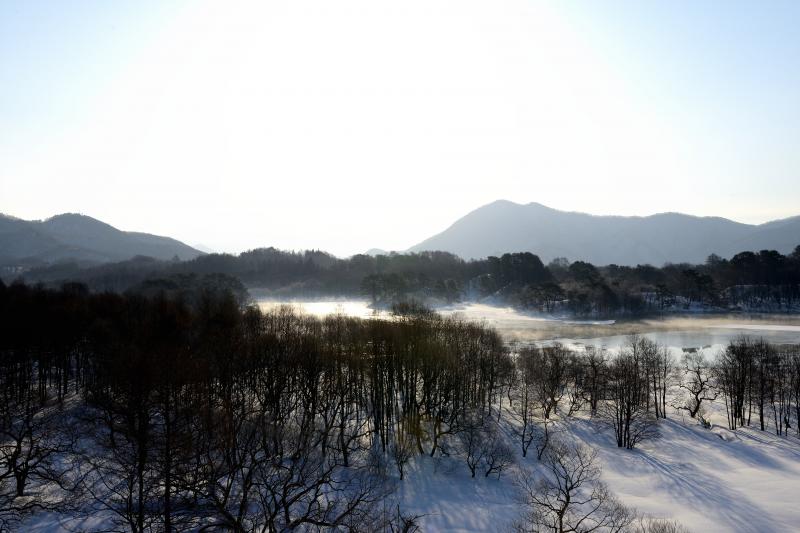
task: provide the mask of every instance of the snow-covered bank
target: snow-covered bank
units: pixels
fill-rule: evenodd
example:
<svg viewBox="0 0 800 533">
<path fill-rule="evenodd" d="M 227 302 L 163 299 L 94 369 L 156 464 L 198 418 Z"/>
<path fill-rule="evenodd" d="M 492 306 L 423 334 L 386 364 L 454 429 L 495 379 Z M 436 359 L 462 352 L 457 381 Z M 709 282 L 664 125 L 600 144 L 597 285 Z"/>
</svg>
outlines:
<svg viewBox="0 0 800 533">
<path fill-rule="evenodd" d="M 671 417 L 660 424 L 661 438 L 643 444 L 635 450 L 618 448 L 606 426 L 584 417 L 564 422 L 561 436 L 578 439 L 597 451 L 602 469 L 602 478 L 623 503 L 650 517 L 676 520 L 694 532 L 781 533 L 800 530 L 797 498 L 800 493 L 800 442 L 795 436 L 783 437 L 749 428 L 730 431 L 721 426 L 706 429 L 690 418 L 672 412 Z M 515 447 L 517 465 L 499 478 L 472 477 L 462 459 L 418 457 L 399 487 L 396 498 L 407 513 L 423 516 L 420 521 L 425 531 L 505 531 L 520 514 L 519 491 L 514 482 L 519 472 L 534 471 L 540 466 L 534 453 L 523 459 Z M 711 420 L 724 422 L 724 414 L 714 413 Z"/>
</svg>

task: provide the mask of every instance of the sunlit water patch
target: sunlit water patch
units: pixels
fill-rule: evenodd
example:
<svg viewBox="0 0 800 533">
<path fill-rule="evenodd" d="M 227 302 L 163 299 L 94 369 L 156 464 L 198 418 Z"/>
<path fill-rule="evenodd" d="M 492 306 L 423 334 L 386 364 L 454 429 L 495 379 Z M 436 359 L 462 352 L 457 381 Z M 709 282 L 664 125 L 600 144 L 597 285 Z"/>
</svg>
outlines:
<svg viewBox="0 0 800 533">
<path fill-rule="evenodd" d="M 379 317 L 385 317 L 390 314 L 383 310 L 378 310 L 372 309 L 367 301 L 353 300 L 302 301 L 287 301 L 259 300 L 258 304 L 261 309 L 265 311 L 281 306 L 287 305 L 295 308 L 299 311 L 318 317 L 323 317 L 328 315 L 337 314 L 365 319 Z"/>
</svg>

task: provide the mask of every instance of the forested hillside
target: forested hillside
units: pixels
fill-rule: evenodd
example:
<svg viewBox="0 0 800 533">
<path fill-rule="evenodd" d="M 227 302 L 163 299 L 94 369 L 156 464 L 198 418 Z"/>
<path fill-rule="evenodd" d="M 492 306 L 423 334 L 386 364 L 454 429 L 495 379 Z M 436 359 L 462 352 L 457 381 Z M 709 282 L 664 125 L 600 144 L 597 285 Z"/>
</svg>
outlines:
<svg viewBox="0 0 800 533">
<path fill-rule="evenodd" d="M 468 300 L 481 300 L 509 305 L 532 311 L 580 316 L 633 316 L 658 313 L 712 310 L 754 310 L 780 312 L 797 310 L 800 303 L 800 246 L 785 256 L 775 251 L 741 252 L 730 258 L 711 256 L 702 264 L 638 265 L 634 267 L 614 265 L 597 266 L 586 262 L 557 259 L 546 265 L 533 253 L 509 253 L 480 260 L 467 261 L 447 252 L 428 252 L 371 256 L 361 255 L 340 259 L 320 251 L 286 252 L 272 248 L 252 250 L 238 255 L 207 254 L 185 262 L 163 261 L 140 257 L 124 262 L 85 268 L 73 263 L 65 263 L 24 272 L 21 279 L 57 286 L 68 279 L 84 282 L 94 291 L 122 291 L 147 285 L 177 288 L 203 276 L 220 275 L 218 281 L 229 287 L 237 283 L 274 297 L 324 297 L 337 296 L 366 298 L 379 306 L 388 306 L 395 302 L 416 299 L 436 305 Z M 7 283 L 16 278 L 15 274 L 6 276 Z"/>
</svg>

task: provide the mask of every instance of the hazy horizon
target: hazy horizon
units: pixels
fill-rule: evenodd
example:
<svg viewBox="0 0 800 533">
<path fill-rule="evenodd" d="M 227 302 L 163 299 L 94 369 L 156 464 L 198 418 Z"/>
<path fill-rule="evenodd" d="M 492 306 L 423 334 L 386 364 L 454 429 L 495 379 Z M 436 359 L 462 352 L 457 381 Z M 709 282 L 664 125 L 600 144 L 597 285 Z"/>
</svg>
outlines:
<svg viewBox="0 0 800 533">
<path fill-rule="evenodd" d="M 786 1 L 750 5 L 722 2 L 645 4 L 629 1 L 559 4 L 507 0 L 499 2 L 325 2 L 259 3 L 5 2 L 0 8 L 0 213 L 39 220 L 64 212 L 81 212 L 124 230 L 149 232 L 231 253 L 261 246 L 322 249 L 343 257 L 372 248 L 401 251 L 439 232 L 470 211 L 499 199 L 601 215 L 642 215 L 673 211 L 755 224 L 800 214 L 800 66 L 799 3 Z"/>
<path fill-rule="evenodd" d="M 390 249 L 375 245 L 348 253 L 336 253 L 319 246 L 310 246 L 305 248 L 291 247 L 282 247 L 267 243 L 243 247 L 235 250 L 220 250 L 212 248 L 202 242 L 191 242 L 181 241 L 204 253 L 231 253 L 236 254 L 253 249 L 273 247 L 288 251 L 318 250 L 330 253 L 338 257 L 350 257 L 357 254 L 361 254 L 377 250 L 385 252 L 403 252 L 420 243 L 416 242 L 400 248 Z M 693 215 L 676 211 L 668 211 L 639 215 L 618 215 L 611 213 L 587 213 L 566 209 L 560 211 L 598 216 L 644 217 L 667 214 L 681 214 L 703 218 L 720 218 L 715 215 Z M 90 217 L 105 223 L 109 223 L 92 215 L 91 213 L 68 212 L 58 213 L 38 219 L 26 219 L 32 221 L 43 221 L 58 216 L 68 214 L 76 214 Z M 499 199 L 476 207 L 470 211 L 498 203 L 507 202 L 519 205 L 539 204 L 537 202 L 529 202 L 523 203 L 505 199 Z M 116 227 L 116 229 L 129 232 L 138 232 L 151 233 L 137 227 Z M 432 230 L 427 237 L 432 237 L 449 228 L 453 224 L 449 223 L 440 230 Z M 10 213 L 0 212 L 0 214 L 17 218 L 22 218 Z M 172 235 L 165 234 L 160 236 L 176 238 Z M 746 224 L 750 223 L 729 219 L 735 222 Z M 771 222 L 781 219 L 771 219 L 763 222 Z M 800 215 L 800 214 L 784 218 L 793 218 Z M 548 208 L 551 206 L 543 206 Z M 756 225 L 759 223 L 751 223 Z"/>
</svg>

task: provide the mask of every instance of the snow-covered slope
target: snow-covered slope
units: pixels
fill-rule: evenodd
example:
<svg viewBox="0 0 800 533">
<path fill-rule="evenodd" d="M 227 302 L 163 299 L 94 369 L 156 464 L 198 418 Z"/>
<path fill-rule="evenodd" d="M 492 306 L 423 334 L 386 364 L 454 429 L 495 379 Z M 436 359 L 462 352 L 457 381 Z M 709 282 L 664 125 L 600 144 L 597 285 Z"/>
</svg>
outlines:
<svg viewBox="0 0 800 533">
<path fill-rule="evenodd" d="M 577 438 L 598 451 L 603 471 L 602 478 L 622 502 L 651 517 L 676 520 L 693 532 L 781 533 L 800 530 L 800 508 L 797 503 L 800 492 L 800 441 L 795 437 L 777 437 L 772 433 L 749 429 L 737 429 L 734 433 L 719 425 L 707 430 L 693 420 L 674 413 L 671 418 L 661 423 L 662 438 L 641 444 L 635 451 L 617 448 L 610 432 L 600 424 L 584 417 L 562 423 L 561 438 Z M 499 478 L 472 477 L 462 459 L 419 457 L 399 486 L 396 498 L 407 514 L 422 515 L 420 522 L 426 531 L 505 531 L 521 512 L 518 490 L 514 483 L 519 471 L 531 471 L 541 468 L 534 453 L 523 459 L 517 449 L 517 465 Z M 724 413 L 717 413 L 710 416 L 715 423 L 724 423 Z"/>
</svg>

